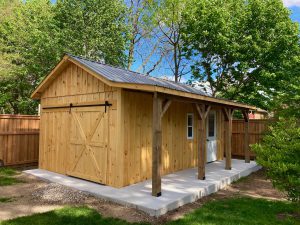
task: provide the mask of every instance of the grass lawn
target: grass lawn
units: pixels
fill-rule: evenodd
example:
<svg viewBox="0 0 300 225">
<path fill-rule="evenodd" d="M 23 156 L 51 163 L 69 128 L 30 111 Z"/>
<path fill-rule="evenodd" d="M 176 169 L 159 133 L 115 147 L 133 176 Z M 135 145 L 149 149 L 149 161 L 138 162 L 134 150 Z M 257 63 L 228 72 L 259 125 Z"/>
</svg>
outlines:
<svg viewBox="0 0 300 225">
<path fill-rule="evenodd" d="M 15 170 L 10 168 L 0 168 L 0 186 L 6 186 L 11 185 L 22 182 L 22 181 L 18 179 L 15 177 L 13 177 L 19 173 Z"/>
<path fill-rule="evenodd" d="M 181 219 L 167 223 L 167 225 L 232 225 L 260 225 L 274 224 L 279 225 L 300 224 L 299 216 L 300 210 L 299 205 L 287 202 L 271 201 L 242 197 L 215 201 L 207 203 L 202 207 L 187 215 Z M 127 225 L 131 224 L 118 219 L 110 218 L 104 218 L 94 210 L 84 207 L 68 207 L 41 214 L 36 214 L 31 216 L 23 217 L 2 222 L 0 225 L 63 225 L 90 225 L 94 224 L 101 225 L 118 225 L 120 224 Z M 298 215 L 298 220 L 294 215 Z"/>
<path fill-rule="evenodd" d="M 300 224 L 299 215 L 300 217 L 300 209 L 298 205 L 288 202 L 274 201 L 270 201 L 262 199 L 256 199 L 244 197 L 234 198 L 223 200 L 219 200 L 206 204 L 202 207 L 187 215 L 183 218 L 169 223 L 169 225 L 188 225 L 186 224 L 201 225 L 270 225 L 272 224 L 277 225 Z M 298 219 L 290 215 L 296 215 L 297 213 Z"/>
</svg>

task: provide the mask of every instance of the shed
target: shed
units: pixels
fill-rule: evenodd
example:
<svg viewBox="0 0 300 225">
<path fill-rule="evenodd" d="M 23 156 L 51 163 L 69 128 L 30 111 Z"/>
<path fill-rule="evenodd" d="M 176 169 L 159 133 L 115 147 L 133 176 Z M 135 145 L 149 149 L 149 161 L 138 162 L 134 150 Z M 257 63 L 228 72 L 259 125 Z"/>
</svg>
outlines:
<svg viewBox="0 0 300 225">
<path fill-rule="evenodd" d="M 251 106 L 210 96 L 202 91 L 187 85 L 148 76 L 71 55 L 65 55 L 61 61 L 41 83 L 33 93 L 31 98 L 40 99 L 41 109 L 41 119 L 39 157 L 39 168 L 119 188 L 152 178 L 152 196 L 161 196 L 161 176 L 188 168 L 198 167 L 198 179 L 205 180 L 205 164 L 212 161 L 221 160 L 226 156 L 226 169 L 231 170 L 231 141 L 232 117 L 234 110 L 241 110 L 247 125 L 249 119 L 248 114 L 249 110 L 256 110 Z M 248 143 L 248 126 L 245 126 L 245 161 L 250 162 Z"/>
</svg>

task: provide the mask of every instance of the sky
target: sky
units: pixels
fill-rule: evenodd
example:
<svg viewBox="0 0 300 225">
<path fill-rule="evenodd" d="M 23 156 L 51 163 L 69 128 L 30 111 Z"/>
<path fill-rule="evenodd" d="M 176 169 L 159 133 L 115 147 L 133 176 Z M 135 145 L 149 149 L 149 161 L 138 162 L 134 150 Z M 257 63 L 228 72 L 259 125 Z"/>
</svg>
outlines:
<svg viewBox="0 0 300 225">
<path fill-rule="evenodd" d="M 283 0 L 284 5 L 291 10 L 291 19 L 294 21 L 299 23 L 300 25 L 300 0 Z M 160 69 L 152 73 L 152 75 L 157 76 L 161 76 L 164 74 L 168 74 L 166 70 L 162 68 L 160 68 Z M 140 63 L 138 59 L 133 66 L 133 70 L 137 69 L 140 65 Z M 55 0 L 50 0 L 54 3 L 57 1 Z M 170 72 L 169 70 L 168 72 Z"/>
<path fill-rule="evenodd" d="M 294 21 L 296 21 L 300 23 L 300 0 L 283 0 L 285 6 L 288 7 L 291 11 L 291 19 Z"/>
</svg>

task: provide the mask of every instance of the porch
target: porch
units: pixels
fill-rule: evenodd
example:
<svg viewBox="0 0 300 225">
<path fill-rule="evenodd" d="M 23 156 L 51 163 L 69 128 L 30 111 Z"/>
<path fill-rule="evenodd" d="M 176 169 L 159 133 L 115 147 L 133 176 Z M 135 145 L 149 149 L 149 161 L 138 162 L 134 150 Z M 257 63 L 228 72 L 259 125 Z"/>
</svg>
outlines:
<svg viewBox="0 0 300 225">
<path fill-rule="evenodd" d="M 99 197 L 104 199 L 141 210 L 152 216 L 160 216 L 171 210 L 175 209 L 185 204 L 193 202 L 200 198 L 216 192 L 236 180 L 260 169 L 260 167 L 253 161 L 247 163 L 243 160 L 232 159 L 232 166 L 231 170 L 225 170 L 225 160 L 206 164 L 205 173 L 207 179 L 203 180 L 197 179 L 197 168 L 188 169 L 167 175 L 162 177 L 162 196 L 158 198 L 151 195 L 152 189 L 152 182 L 149 180 L 125 187 L 119 189 L 94 183 L 87 181 L 40 169 L 28 170 L 24 172 L 48 181 L 58 183 Z"/>
</svg>

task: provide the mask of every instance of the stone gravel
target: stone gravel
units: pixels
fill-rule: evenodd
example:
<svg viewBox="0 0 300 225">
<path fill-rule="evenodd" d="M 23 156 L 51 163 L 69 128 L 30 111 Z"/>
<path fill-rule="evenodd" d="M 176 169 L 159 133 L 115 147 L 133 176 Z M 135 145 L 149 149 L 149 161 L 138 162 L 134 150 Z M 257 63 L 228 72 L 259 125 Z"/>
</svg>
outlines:
<svg viewBox="0 0 300 225">
<path fill-rule="evenodd" d="M 51 203 L 70 204 L 75 204 L 83 202 L 87 199 L 90 195 L 80 191 L 74 190 L 72 189 L 59 184 L 54 183 L 50 183 L 44 187 L 39 188 L 32 193 L 32 197 L 33 201 L 42 201 L 46 203 Z"/>
</svg>

